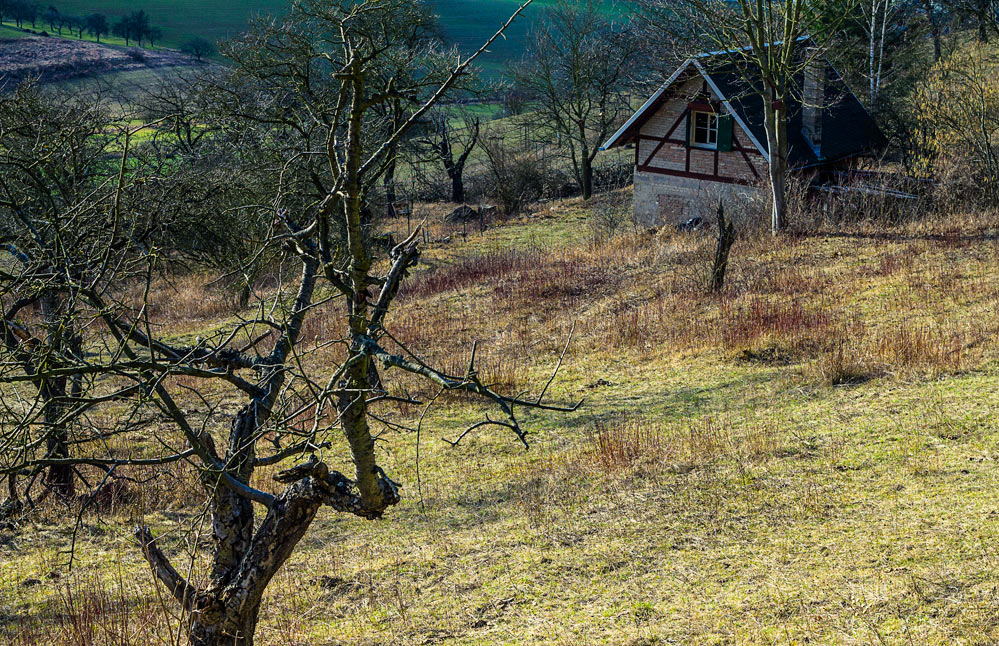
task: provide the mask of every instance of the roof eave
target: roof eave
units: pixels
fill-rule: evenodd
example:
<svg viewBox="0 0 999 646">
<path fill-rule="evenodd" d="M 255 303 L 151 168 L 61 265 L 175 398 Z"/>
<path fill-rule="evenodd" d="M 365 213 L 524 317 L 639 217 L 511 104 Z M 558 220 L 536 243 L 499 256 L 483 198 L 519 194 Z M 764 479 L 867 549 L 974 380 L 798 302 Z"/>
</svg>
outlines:
<svg viewBox="0 0 999 646">
<path fill-rule="evenodd" d="M 608 149 L 627 143 L 623 139 L 628 130 L 642 117 L 647 110 L 651 108 L 680 75 L 684 71 L 695 61 L 689 57 L 669 78 L 625 123 L 610 137 L 611 138 L 598 149 L 602 151 L 610 150 Z"/>
</svg>

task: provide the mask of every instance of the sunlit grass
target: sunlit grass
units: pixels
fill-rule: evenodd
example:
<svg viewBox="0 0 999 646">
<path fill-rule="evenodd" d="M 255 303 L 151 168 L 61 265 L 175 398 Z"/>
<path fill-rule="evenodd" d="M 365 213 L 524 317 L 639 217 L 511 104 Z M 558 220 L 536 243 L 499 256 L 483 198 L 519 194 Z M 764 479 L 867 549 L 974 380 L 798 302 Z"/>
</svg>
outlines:
<svg viewBox="0 0 999 646">
<path fill-rule="evenodd" d="M 447 399 L 426 419 L 420 438 L 420 483 L 417 487 L 415 434 L 387 430 L 380 462 L 403 486 L 404 502 L 375 524 L 325 512 L 269 590 L 258 644 L 424 644 L 911 643 L 987 643 L 999 639 L 995 490 L 999 482 L 998 365 L 999 249 L 985 234 L 990 217 L 969 218 L 954 238 L 948 222 L 930 220 L 892 229 L 846 226 L 837 235 L 743 236 L 733 249 L 726 288 L 716 296 L 706 291 L 712 236 L 622 230 L 609 237 L 589 226 L 593 208 L 614 208 L 628 193 L 590 208 L 574 199 L 462 234 L 438 222 L 447 207 L 418 207 L 431 216 L 431 241 L 387 323 L 394 335 L 434 364 L 463 367 L 477 339 L 483 376 L 513 391 L 537 391 L 574 326 L 573 340 L 552 395 L 559 400 L 587 399 L 579 414 L 524 413 L 533 448 L 527 453 L 502 429 L 484 429 L 455 448 L 446 443 L 486 409 L 466 396 Z M 63 570 L 70 538 L 53 507 L 0 551 L 0 628 L 26 643 L 69 643 L 82 630 L 54 621 L 57 616 L 89 617 L 100 607 L 111 631 L 122 595 L 134 600 L 129 633 L 115 643 L 149 643 L 170 636 L 145 566 L 129 538 L 128 527 L 141 518 L 177 541 L 172 552 L 186 565 L 185 551 L 206 543 L 183 531 L 197 515 L 194 475 L 180 470 L 172 485 L 99 517 L 86 516 L 73 576 Z M 226 295 L 203 290 L 212 277 L 185 276 L 155 286 L 152 308 L 181 334 L 192 334 L 235 315 Z M 306 334 L 318 341 L 340 333 L 335 303 Z M 386 373 L 387 382 L 418 397 L 429 394 L 417 381 Z M 386 403 L 382 414 L 412 423 L 416 408 Z M 330 456 L 336 467 L 349 470 L 340 447 L 336 438 Z M 81 592 L 68 607 L 66 589 Z M 390 224 L 400 236 L 405 220 Z"/>
</svg>

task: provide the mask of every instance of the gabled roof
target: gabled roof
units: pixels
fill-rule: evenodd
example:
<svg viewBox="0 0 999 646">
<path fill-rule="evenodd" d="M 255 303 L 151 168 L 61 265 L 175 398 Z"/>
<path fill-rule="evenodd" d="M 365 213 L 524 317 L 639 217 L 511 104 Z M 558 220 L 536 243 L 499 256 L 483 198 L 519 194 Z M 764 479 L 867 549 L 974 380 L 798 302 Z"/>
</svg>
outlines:
<svg viewBox="0 0 999 646">
<path fill-rule="evenodd" d="M 854 156 L 879 151 L 887 145 L 887 141 L 869 113 L 852 93 L 838 73 L 826 62 L 825 97 L 823 115 L 823 138 L 820 158 L 802 135 L 801 102 L 797 96 L 788 100 L 788 162 L 793 169 L 828 163 Z M 659 89 L 600 149 L 604 150 L 632 142 L 645 122 L 654 115 L 664 103 L 676 97 L 670 90 L 699 74 L 723 103 L 765 158 L 769 159 L 764 121 L 763 99 L 746 83 L 746 75 L 732 62 L 722 57 L 728 52 L 711 52 L 687 59 Z M 799 88 L 803 83 L 803 71 L 796 80 Z"/>
</svg>

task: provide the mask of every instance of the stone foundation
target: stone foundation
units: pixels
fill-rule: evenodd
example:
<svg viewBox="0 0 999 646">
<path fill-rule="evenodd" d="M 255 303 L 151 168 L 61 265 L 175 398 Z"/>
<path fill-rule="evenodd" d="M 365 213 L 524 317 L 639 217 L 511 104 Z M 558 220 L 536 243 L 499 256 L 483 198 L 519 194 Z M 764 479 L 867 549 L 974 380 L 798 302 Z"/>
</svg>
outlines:
<svg viewBox="0 0 999 646">
<path fill-rule="evenodd" d="M 761 198 L 760 193 L 756 187 L 636 171 L 634 181 L 633 217 L 636 224 L 642 227 L 674 226 L 695 217 L 701 217 L 707 221 L 713 219 L 719 198 L 726 203 L 726 210 L 732 212 L 741 211 Z"/>
</svg>

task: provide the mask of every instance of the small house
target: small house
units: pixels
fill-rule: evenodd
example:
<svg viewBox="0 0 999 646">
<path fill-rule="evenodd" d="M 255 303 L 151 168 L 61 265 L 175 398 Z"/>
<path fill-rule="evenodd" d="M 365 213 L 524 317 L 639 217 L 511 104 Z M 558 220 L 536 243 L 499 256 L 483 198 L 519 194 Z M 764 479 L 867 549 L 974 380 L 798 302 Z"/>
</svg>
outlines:
<svg viewBox="0 0 999 646">
<path fill-rule="evenodd" d="M 704 215 L 712 198 L 749 197 L 766 184 L 769 159 L 762 98 L 750 88 L 745 68 L 737 69 L 728 56 L 715 52 L 688 58 L 624 125 L 603 145 L 602 150 L 629 145 L 634 148 L 634 221 L 646 226 L 678 223 Z M 788 167 L 791 172 L 849 167 L 858 157 L 883 151 L 887 141 L 868 112 L 825 59 L 816 55 L 804 68 L 787 107 L 788 131 Z"/>
</svg>

